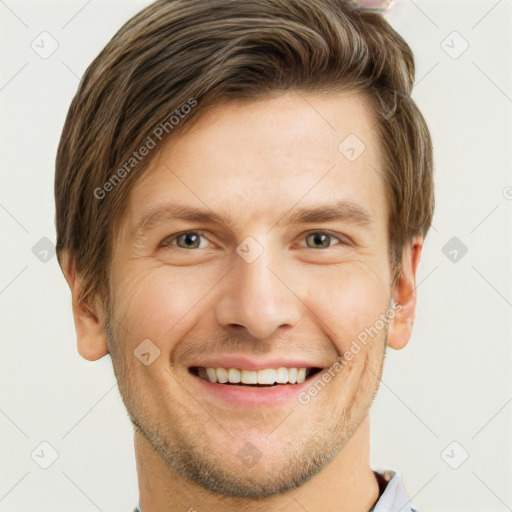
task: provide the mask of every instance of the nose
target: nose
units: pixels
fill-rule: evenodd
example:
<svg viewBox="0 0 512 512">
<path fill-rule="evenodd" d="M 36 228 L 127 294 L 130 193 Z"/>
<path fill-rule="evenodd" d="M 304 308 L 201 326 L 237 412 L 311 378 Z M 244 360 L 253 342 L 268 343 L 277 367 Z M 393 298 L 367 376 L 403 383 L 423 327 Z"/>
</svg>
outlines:
<svg viewBox="0 0 512 512">
<path fill-rule="evenodd" d="M 279 256 L 269 258 L 269 251 L 265 249 L 255 260 L 250 263 L 236 253 L 234 257 L 234 267 L 227 275 L 220 290 L 220 298 L 217 302 L 216 311 L 216 318 L 220 325 L 227 331 L 232 331 L 240 335 L 242 329 L 247 331 L 248 335 L 259 339 L 270 338 L 277 329 L 291 329 L 298 323 L 301 313 L 302 302 L 295 293 L 293 277 L 290 272 L 284 271 L 285 265 L 279 261 Z"/>
</svg>

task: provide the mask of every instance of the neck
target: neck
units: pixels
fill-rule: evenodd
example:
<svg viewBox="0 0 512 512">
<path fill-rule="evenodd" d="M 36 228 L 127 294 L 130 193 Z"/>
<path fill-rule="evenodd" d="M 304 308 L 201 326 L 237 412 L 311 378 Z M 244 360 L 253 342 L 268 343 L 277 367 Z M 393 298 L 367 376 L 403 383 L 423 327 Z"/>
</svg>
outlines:
<svg viewBox="0 0 512 512">
<path fill-rule="evenodd" d="M 139 501 L 141 512 L 172 512 L 186 510 L 207 510 L 213 512 L 234 512 L 242 508 L 248 512 L 264 511 L 273 512 L 289 511 L 328 512 L 368 512 L 378 499 L 379 495 L 378 483 L 369 463 L 370 451 L 370 433 L 369 416 L 366 415 L 350 439 L 333 460 L 305 484 L 283 495 L 275 496 L 262 500 L 234 498 L 211 493 L 177 473 L 165 461 L 153 447 L 141 431 L 136 428 L 134 440 L 139 491 Z"/>
</svg>

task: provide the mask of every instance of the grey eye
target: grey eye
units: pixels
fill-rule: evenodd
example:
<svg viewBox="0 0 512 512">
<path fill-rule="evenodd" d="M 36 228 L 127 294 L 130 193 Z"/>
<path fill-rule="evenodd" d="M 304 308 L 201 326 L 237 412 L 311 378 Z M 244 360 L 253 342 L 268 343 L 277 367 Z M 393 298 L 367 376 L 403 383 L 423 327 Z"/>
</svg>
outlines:
<svg viewBox="0 0 512 512">
<path fill-rule="evenodd" d="M 340 240 L 339 238 L 324 232 L 316 232 L 307 236 L 305 240 L 313 240 L 313 244 L 319 244 L 319 245 L 311 247 L 308 243 L 308 248 L 321 248 L 319 249 L 328 248 L 332 245 L 330 243 L 331 239 Z"/>
<path fill-rule="evenodd" d="M 184 250 L 192 249 L 196 249 L 200 247 L 201 237 L 204 237 L 202 233 L 194 231 L 189 231 L 191 232 L 186 232 L 166 238 L 161 244 L 164 247 L 171 248 L 186 249 Z"/>
</svg>

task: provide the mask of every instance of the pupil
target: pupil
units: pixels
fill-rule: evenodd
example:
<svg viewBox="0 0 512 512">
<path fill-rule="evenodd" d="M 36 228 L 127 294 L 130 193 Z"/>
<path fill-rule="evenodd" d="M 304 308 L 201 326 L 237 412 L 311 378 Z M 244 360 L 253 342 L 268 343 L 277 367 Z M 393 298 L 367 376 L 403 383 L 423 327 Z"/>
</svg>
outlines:
<svg viewBox="0 0 512 512">
<path fill-rule="evenodd" d="M 188 245 L 189 245 L 190 242 L 192 245 L 194 245 L 194 242 L 191 242 L 189 241 L 194 238 L 198 238 L 196 234 L 188 234 L 188 233 L 182 236 L 186 237 L 185 238 L 185 244 Z"/>
<path fill-rule="evenodd" d="M 313 235 L 315 238 L 315 243 L 316 243 L 320 240 L 324 240 L 319 242 L 321 246 L 322 245 L 324 247 L 328 245 L 328 241 L 327 243 L 325 243 L 328 237 L 328 235 L 324 234 L 317 234 Z"/>
</svg>

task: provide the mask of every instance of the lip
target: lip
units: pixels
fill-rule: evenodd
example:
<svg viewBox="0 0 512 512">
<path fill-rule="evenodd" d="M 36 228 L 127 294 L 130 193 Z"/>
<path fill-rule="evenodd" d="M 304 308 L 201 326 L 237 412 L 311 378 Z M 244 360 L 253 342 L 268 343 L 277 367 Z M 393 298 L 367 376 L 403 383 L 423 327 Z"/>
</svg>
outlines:
<svg viewBox="0 0 512 512">
<path fill-rule="evenodd" d="M 279 358 L 265 359 L 257 359 L 244 356 L 231 355 L 228 354 L 212 356 L 197 362 L 197 364 L 190 365 L 190 367 L 197 366 L 207 368 L 223 368 L 227 369 L 232 368 L 251 370 L 256 370 L 272 368 L 276 369 L 280 367 L 293 368 L 325 368 L 324 364 L 317 364 L 314 362 L 296 358 L 292 359 Z"/>
<path fill-rule="evenodd" d="M 199 377 L 190 372 L 187 372 L 197 388 L 199 394 L 212 397 L 223 405 L 227 404 L 240 407 L 276 407 L 288 404 L 294 401 L 298 403 L 297 395 L 308 388 L 317 378 L 321 378 L 324 369 L 318 372 L 310 376 L 303 382 L 299 384 L 278 384 L 274 386 L 264 387 L 257 387 L 230 385 L 210 382 Z"/>
</svg>

